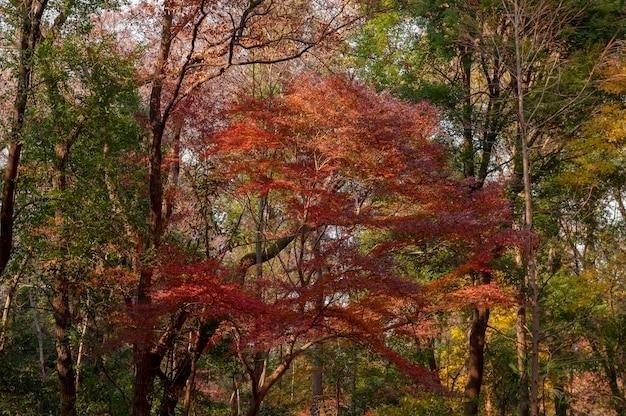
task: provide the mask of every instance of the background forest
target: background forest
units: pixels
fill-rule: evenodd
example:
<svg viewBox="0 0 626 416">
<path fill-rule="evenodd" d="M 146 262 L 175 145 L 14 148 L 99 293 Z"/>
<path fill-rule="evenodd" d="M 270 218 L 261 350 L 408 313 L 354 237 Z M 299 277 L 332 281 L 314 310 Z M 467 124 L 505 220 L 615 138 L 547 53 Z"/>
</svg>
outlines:
<svg viewBox="0 0 626 416">
<path fill-rule="evenodd" d="M 615 0 L 0 0 L 0 321 L 0 415 L 238 415 L 385 416 L 434 415 L 626 415 L 626 5 Z"/>
</svg>

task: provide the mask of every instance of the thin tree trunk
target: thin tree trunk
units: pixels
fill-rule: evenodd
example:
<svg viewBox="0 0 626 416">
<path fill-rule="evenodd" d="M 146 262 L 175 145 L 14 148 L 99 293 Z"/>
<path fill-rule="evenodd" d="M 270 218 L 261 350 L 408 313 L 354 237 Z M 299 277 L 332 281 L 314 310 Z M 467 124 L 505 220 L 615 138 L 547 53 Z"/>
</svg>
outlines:
<svg viewBox="0 0 626 416">
<path fill-rule="evenodd" d="M 183 416 L 189 416 L 191 410 L 192 400 L 193 395 L 195 388 L 195 379 L 197 368 L 197 359 L 193 359 L 191 363 L 191 372 L 187 381 L 183 403 Z"/>
<path fill-rule="evenodd" d="M 351 415 L 356 415 L 356 409 L 357 405 L 356 398 L 357 374 L 358 368 L 358 356 L 356 352 L 354 354 L 354 360 L 351 366 Z"/>
<path fill-rule="evenodd" d="M 296 363 L 294 362 L 291 373 L 290 392 L 290 404 L 293 404 L 295 396 L 295 389 L 296 369 Z"/>
<path fill-rule="evenodd" d="M 515 54 L 515 72 L 514 76 L 516 83 L 517 113 L 518 130 L 521 141 L 522 151 L 524 195 L 524 225 L 526 230 L 531 231 L 533 227 L 533 216 L 531 170 L 531 163 L 530 159 L 525 114 L 524 89 L 522 84 L 523 74 L 521 52 L 522 13 L 524 12 L 524 0 L 518 0 L 514 0 L 514 32 Z M 533 241 L 529 241 L 524 250 L 526 261 L 527 280 L 530 292 L 531 324 L 531 338 L 529 390 L 529 398 L 530 416 L 539 416 L 538 392 L 539 386 L 539 362 L 538 364 L 540 330 L 539 289 L 536 266 L 536 252 Z"/>
<path fill-rule="evenodd" d="M 528 370 L 527 359 L 528 361 L 527 318 L 527 275 L 524 275 L 518 286 L 518 304 L 516 318 L 516 346 L 517 368 L 519 376 L 519 380 L 517 396 L 518 402 L 517 408 L 519 416 L 529 416 L 529 393 Z M 513 198 L 516 199 L 518 195 L 522 194 L 524 189 L 524 173 L 522 151 L 523 144 L 521 136 L 518 131 L 515 144 L 515 151 L 513 171 L 513 180 L 510 189 Z M 521 269 L 525 268 L 524 258 L 524 254 L 521 250 L 517 250 L 515 258 L 516 263 Z M 513 211 L 515 208 L 516 203 L 513 203 Z M 516 229 L 520 226 L 516 225 Z"/>
<path fill-rule="evenodd" d="M 85 338 L 87 330 L 88 324 L 88 317 L 86 313 L 83 319 L 82 327 L 80 333 L 80 339 L 79 344 L 76 361 L 76 379 L 75 383 L 77 392 L 79 390 L 80 376 L 81 367 L 85 350 Z M 87 309 L 89 306 L 89 298 L 87 301 Z"/>
<path fill-rule="evenodd" d="M 233 386 L 233 392 L 231 395 L 230 403 L 231 407 L 231 416 L 240 416 L 241 414 L 240 392 L 238 382 L 234 373 L 232 378 Z"/>
<path fill-rule="evenodd" d="M 461 61 L 464 92 L 464 104 L 462 120 L 463 132 L 463 153 L 462 157 L 463 163 L 463 173 L 465 178 L 472 178 L 475 174 L 475 158 L 474 139 L 472 109 L 472 92 L 471 88 L 472 84 L 471 80 L 473 55 L 468 46 L 463 46 L 463 52 L 461 55 Z"/>
<path fill-rule="evenodd" d="M 13 278 L 10 283 L 8 288 L 2 313 L 2 316 L 0 325 L 0 354 L 4 351 L 6 344 L 6 335 L 9 324 L 10 311 L 17 288 L 25 267 L 30 257 L 27 254 L 24 258 Z"/>
<path fill-rule="evenodd" d="M 318 344 L 313 347 L 312 354 L 311 385 L 311 407 L 310 412 L 311 416 L 319 416 L 321 407 L 323 406 L 323 370 L 324 366 L 323 357 L 323 344 Z M 320 246 L 323 235 L 323 231 L 315 234 L 316 237 L 313 246 L 313 256 L 316 260 L 320 255 Z M 322 275 L 322 271 L 319 267 L 314 270 L 314 280 L 313 284 L 321 284 Z M 322 291 L 316 300 L 316 308 L 321 311 L 324 306 L 324 293 Z"/>
<path fill-rule="evenodd" d="M 175 206 L 174 192 L 178 188 L 180 171 L 181 136 L 183 125 L 183 120 L 177 120 L 177 121 L 173 129 L 174 130 L 170 149 L 168 155 L 170 166 L 167 183 L 168 192 L 166 192 L 165 203 L 164 225 L 165 229 L 171 221 Z"/>
<path fill-rule="evenodd" d="M 516 344 L 517 368 L 519 375 L 518 402 L 518 412 L 519 416 L 529 416 L 528 375 L 526 362 L 527 358 L 527 347 L 526 306 L 521 302 L 525 302 L 525 298 L 521 298 L 517 311 L 516 328 Z M 522 292 L 521 296 L 525 296 Z"/>
<path fill-rule="evenodd" d="M 601 348 L 592 343 L 592 349 L 602 365 L 612 396 L 611 401 L 611 405 L 618 416 L 626 416 L 626 400 L 624 387 L 619 388 L 621 384 L 618 375 L 620 370 L 618 365 L 616 363 L 615 352 L 612 347 L 605 345 L 604 348 L 604 353 L 601 352 Z"/>
</svg>

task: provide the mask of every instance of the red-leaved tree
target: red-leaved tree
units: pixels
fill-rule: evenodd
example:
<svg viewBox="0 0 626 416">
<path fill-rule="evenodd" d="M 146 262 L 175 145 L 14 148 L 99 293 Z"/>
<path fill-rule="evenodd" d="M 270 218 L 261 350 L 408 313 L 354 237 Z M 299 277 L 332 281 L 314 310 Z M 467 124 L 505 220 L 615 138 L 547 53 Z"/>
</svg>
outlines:
<svg viewBox="0 0 626 416">
<path fill-rule="evenodd" d="M 249 241 L 255 250 L 225 260 L 229 279 L 265 306 L 265 313 L 232 315 L 222 319 L 232 327 L 235 350 L 250 377 L 252 397 L 248 415 L 257 415 L 264 396 L 300 353 L 332 337 L 346 337 L 374 349 L 430 388 L 439 388 L 437 375 L 397 354 L 386 342 L 389 336 L 424 337 L 435 313 L 467 305 L 507 301 L 493 285 L 459 290 L 463 277 L 490 269 L 489 263 L 515 240 L 505 232 L 509 210 L 496 184 L 477 191 L 472 184 L 454 177 L 447 165 L 445 148 L 428 139 L 437 127 L 437 114 L 430 105 L 412 105 L 375 92 L 339 77 L 320 79 L 313 76 L 288 87 L 283 94 L 267 99 L 245 99 L 228 112 L 229 125 L 207 139 L 205 157 L 213 162 L 222 179 L 222 190 L 247 218 Z M 400 271 L 400 260 L 405 253 L 433 244 L 443 244 L 457 252 L 455 262 L 438 280 L 420 284 Z M 264 365 L 269 350 L 282 345 L 282 358 L 271 372 Z M 257 270 L 253 279 L 246 274 L 255 265 Z"/>
</svg>

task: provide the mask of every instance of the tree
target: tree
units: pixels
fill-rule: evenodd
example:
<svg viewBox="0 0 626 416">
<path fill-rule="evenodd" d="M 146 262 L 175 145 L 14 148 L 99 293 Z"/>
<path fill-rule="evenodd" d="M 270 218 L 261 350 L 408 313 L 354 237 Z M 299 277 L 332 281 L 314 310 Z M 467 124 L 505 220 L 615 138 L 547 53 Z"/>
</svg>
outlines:
<svg viewBox="0 0 626 416">
<path fill-rule="evenodd" d="M 566 368 L 573 377 L 582 378 L 593 374 L 606 384 L 606 392 L 598 392 L 599 400 L 577 397 L 575 391 L 565 397 L 573 403 L 572 408 L 584 405 L 590 409 L 611 406 L 617 414 L 623 413 L 624 396 L 619 387 L 622 370 L 623 349 L 619 348 L 623 315 L 621 264 L 623 259 L 620 251 L 615 249 L 620 243 L 624 216 L 622 198 L 623 176 L 621 169 L 622 158 L 620 153 L 624 143 L 624 134 L 619 121 L 623 118 L 621 100 L 623 89 L 619 74 L 623 71 L 623 48 L 618 44 L 611 48 L 600 66 L 598 87 L 603 100 L 589 120 L 564 148 L 565 161 L 558 172 L 539 188 L 558 211 L 557 233 L 563 243 L 560 254 L 556 259 L 556 276 L 548 282 L 548 308 L 542 313 L 550 324 L 555 325 L 557 334 L 569 333 L 570 345 L 578 345 L 579 362 Z M 571 348 L 561 339 L 548 333 L 548 340 L 554 350 Z M 606 208 L 614 205 L 613 211 Z"/>
<path fill-rule="evenodd" d="M 597 3 L 582 6 L 575 2 L 524 3 L 515 21 L 514 4 L 510 2 L 444 2 L 421 1 L 402 5 L 370 24 L 362 38 L 361 49 L 356 49 L 365 57 L 380 56 L 377 62 L 365 61 L 363 74 L 383 88 L 390 88 L 398 94 L 413 99 L 427 97 L 444 109 L 452 147 L 458 147 L 459 170 L 467 177 L 474 177 L 478 188 L 488 177 L 509 176 L 511 202 L 522 218 L 518 196 L 523 190 L 523 144 L 519 135 L 514 134 L 516 121 L 525 116 L 531 157 L 539 164 L 535 169 L 534 180 L 549 173 L 557 162 L 560 146 L 555 139 L 555 131 L 564 132 L 575 128 L 571 116 L 587 102 L 592 61 L 581 59 L 583 50 L 597 58 L 597 42 L 608 42 L 596 30 L 592 33 L 599 36 L 590 42 L 586 28 L 595 27 L 598 19 L 606 18 L 606 9 L 616 6 Z M 480 389 L 483 383 L 484 343 L 489 314 L 488 309 L 475 309 L 469 337 L 467 397 L 466 414 L 477 414 Z M 520 376 L 520 414 L 527 414 L 526 348 L 525 301 L 521 301 L 518 313 L 518 365 Z M 515 60 L 515 42 L 522 45 L 521 70 Z M 519 282 L 520 300 L 526 297 L 525 283 Z M 521 93 L 525 114 L 517 110 Z M 571 36 L 574 27 L 581 31 L 579 36 Z M 606 28 L 615 28 L 608 18 Z M 522 91 L 516 90 L 519 82 L 523 84 Z M 482 278 L 489 280 L 491 276 L 483 274 Z"/>
<path fill-rule="evenodd" d="M 167 0 L 159 11 L 160 32 L 154 59 L 148 66 L 149 90 L 147 124 L 148 147 L 149 219 L 149 235 L 141 248 L 145 256 L 159 251 L 167 224 L 163 215 L 164 197 L 162 163 L 164 141 L 173 114 L 185 99 L 195 93 L 206 83 L 221 76 L 231 67 L 256 63 L 280 62 L 298 57 L 326 39 L 338 36 L 358 18 L 351 15 L 348 5 L 341 2 L 327 4 L 322 9 L 314 4 L 287 1 L 278 3 L 261 0 L 245 2 L 228 2 L 204 0 L 188 3 Z M 163 344 L 150 347 L 135 346 L 135 373 L 133 415 L 147 415 L 151 406 L 152 385 L 159 365 L 171 345 Z M 138 305 L 150 304 L 150 289 L 152 285 L 152 267 L 141 265 L 137 268 L 138 275 L 136 301 Z M 162 342 L 171 343 L 185 320 L 186 313 L 181 313 L 181 319 L 173 321 L 175 326 L 165 331 L 172 335 L 162 338 Z"/>
<path fill-rule="evenodd" d="M 281 226 L 272 232 L 278 245 L 286 238 L 294 247 L 280 256 L 284 276 L 276 283 L 275 271 L 268 277 L 263 272 L 246 285 L 252 291 L 277 296 L 276 306 L 283 309 L 285 301 L 293 313 L 294 301 L 304 316 L 313 313 L 313 317 L 291 317 L 280 332 L 309 337 L 326 328 L 318 337 L 346 336 L 368 345 L 434 386 L 439 383 L 426 369 L 417 370 L 379 339 L 386 327 L 364 322 L 358 315 L 371 314 L 370 322 L 393 322 L 394 307 L 410 307 L 394 297 L 400 294 L 410 300 L 410 283 L 388 278 L 401 255 L 412 247 L 447 240 L 457 248 L 461 240 L 467 249 L 456 266 L 466 272 L 497 256 L 498 246 L 506 246 L 499 230 L 506 218 L 506 209 L 492 187 L 480 193 L 464 182 L 454 180 L 445 166 L 445 153 L 441 147 L 426 140 L 426 134 L 432 127 L 433 114 L 424 106 L 414 108 L 384 96 L 380 97 L 340 79 L 320 80 L 314 78 L 306 83 L 300 82 L 281 97 L 246 101 L 239 106 L 231 126 L 218 134 L 218 141 L 210 145 L 209 154 L 223 160 L 220 171 L 233 178 L 231 186 L 241 184 L 230 192 L 247 205 L 261 196 L 271 207 L 267 217 Z M 357 243 L 363 234 L 374 230 L 388 237 L 368 247 Z M 412 325 L 419 321 L 421 307 L 414 305 L 415 315 L 394 318 Z M 495 205 L 502 209 L 503 217 L 490 217 L 485 210 Z M 302 351 L 290 345 L 285 359 L 290 361 Z M 431 199 L 434 194 L 446 194 L 450 198 L 439 203 Z M 309 325 L 299 330 L 291 327 L 294 322 Z M 433 300 L 432 308 L 450 308 Z M 395 332 L 404 333 L 401 324 L 395 323 Z M 320 342 L 304 338 L 304 345 Z M 387 300 L 390 310 L 386 310 L 383 299 Z M 399 120 L 395 114 L 407 115 Z M 420 302 L 431 303 L 420 296 Z M 249 414 L 256 414 L 257 405 Z"/>
<path fill-rule="evenodd" d="M 69 36 L 62 39 L 50 39 L 43 43 L 38 53 L 39 61 L 35 71 L 44 86 L 32 98 L 39 111 L 27 119 L 30 124 L 28 130 L 30 140 L 39 145 L 39 149 L 26 152 L 26 161 L 35 164 L 40 163 L 50 174 L 50 184 L 40 184 L 42 189 L 50 188 L 42 196 L 48 203 L 41 208 L 45 211 L 42 227 L 46 238 L 39 256 L 40 268 L 50 280 L 51 297 L 50 301 L 55 324 L 55 336 L 62 416 L 76 414 L 77 376 L 70 338 L 73 318 L 72 304 L 79 301 L 76 297 L 84 273 L 80 264 L 91 258 L 90 251 L 113 240 L 105 241 L 102 236 L 111 235 L 113 223 L 106 221 L 94 222 L 94 211 L 111 209 L 107 204 L 96 204 L 102 197 L 89 201 L 82 198 L 106 194 L 103 184 L 105 173 L 96 163 L 106 164 L 106 153 L 132 149 L 132 121 L 131 117 L 136 107 L 135 87 L 130 78 L 131 65 L 107 50 L 112 46 L 107 40 L 93 41 L 86 45 Z M 75 238 L 80 228 L 79 224 L 87 224 L 103 233 L 89 239 L 88 230 L 80 230 L 84 238 Z M 80 200 L 82 209 L 74 208 Z"/>
<path fill-rule="evenodd" d="M 17 53 L 17 61 L 14 65 L 14 73 L 15 87 L 14 100 L 8 122 L 9 126 L 8 134 L 5 140 L 8 151 L 8 156 L 2 183 L 2 202 L 0 210 L 0 274 L 3 273 L 10 259 L 13 243 L 13 237 L 15 202 L 16 184 L 22 148 L 22 137 L 29 96 L 31 88 L 34 57 L 35 51 L 41 40 L 42 18 L 47 6 L 47 0 L 41 1 L 30 1 L 19 3 L 19 7 L 14 11 L 15 15 L 17 38 L 15 42 Z"/>
<path fill-rule="evenodd" d="M 113 118 L 108 113 L 109 106 L 118 106 L 117 99 L 126 92 L 114 89 L 120 78 L 93 73 L 85 64 L 105 69 L 104 60 L 113 61 L 112 56 L 100 56 L 102 44 L 92 43 L 88 54 L 78 54 L 74 36 L 90 34 L 90 28 L 67 19 L 86 15 L 86 4 L 71 2 L 50 5 L 45 2 L 20 2 L 14 10 L 7 8 L 8 12 L 15 12 L 14 19 L 3 20 L 3 26 L 18 22 L 18 61 L 15 65 L 16 70 L 15 83 L 17 92 L 10 120 L 10 133 L 7 142 L 9 156 L 4 179 L 0 226 L 0 273 L 5 269 L 12 251 L 17 212 L 29 211 L 29 202 L 20 201 L 17 195 L 17 174 L 25 156 L 33 163 L 46 164 L 52 180 L 42 188 L 51 187 L 50 194 L 43 197 L 47 204 L 40 208 L 54 218 L 54 224 L 42 224 L 50 229 L 48 250 L 53 254 L 42 269 L 43 274 L 50 278 L 52 311 L 55 323 L 55 336 L 57 357 L 56 368 L 58 378 L 61 415 L 76 415 L 76 379 L 69 332 L 72 326 L 70 270 L 65 266 L 70 255 L 67 208 L 59 200 L 64 198 L 70 187 L 72 179 L 68 169 L 71 165 L 70 151 L 76 142 L 87 137 L 93 138 L 96 131 Z M 90 118 L 98 113 L 104 114 L 99 124 Z M 46 11 L 52 12 L 50 21 L 42 17 Z M 26 209 L 14 210 L 21 202 Z M 28 177 L 22 179 L 22 187 L 28 182 Z M 54 59 L 50 57 L 55 51 L 60 53 Z M 27 111 L 30 105 L 39 111 Z M 28 240 L 27 236 L 21 235 L 21 241 Z M 37 156 L 44 156 L 36 162 Z M 97 8 L 97 4 L 88 6 Z"/>
</svg>

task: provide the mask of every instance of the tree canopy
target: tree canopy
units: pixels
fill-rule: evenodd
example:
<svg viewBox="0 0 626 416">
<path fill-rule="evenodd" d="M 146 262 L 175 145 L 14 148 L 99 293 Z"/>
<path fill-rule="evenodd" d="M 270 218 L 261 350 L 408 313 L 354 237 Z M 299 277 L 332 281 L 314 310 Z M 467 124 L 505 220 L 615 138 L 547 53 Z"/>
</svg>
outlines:
<svg viewBox="0 0 626 416">
<path fill-rule="evenodd" d="M 623 271 L 626 177 L 624 173 L 625 7 L 622 1 L 537 0 L 369 1 L 343 0 L 215 0 L 111 1 L 0 0 L 0 300 L 0 413 L 10 415 L 350 415 L 626 415 L 626 282 Z"/>
</svg>

